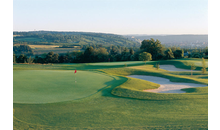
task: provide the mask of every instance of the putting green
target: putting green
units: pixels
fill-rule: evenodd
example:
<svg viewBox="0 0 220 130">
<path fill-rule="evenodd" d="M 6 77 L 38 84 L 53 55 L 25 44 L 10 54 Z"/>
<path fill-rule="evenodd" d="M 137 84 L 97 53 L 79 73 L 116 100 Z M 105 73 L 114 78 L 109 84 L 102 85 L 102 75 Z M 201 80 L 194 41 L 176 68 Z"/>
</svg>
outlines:
<svg viewBox="0 0 220 130">
<path fill-rule="evenodd" d="M 43 70 L 19 70 L 13 72 L 13 102 L 16 103 L 52 103 L 57 102 L 68 101 L 76 99 L 78 99 L 89 96 L 95 93 L 102 88 L 112 84 L 114 82 L 114 78 L 103 74 L 102 73 L 83 71 L 79 71 L 74 75 L 73 71 L 63 71 Z M 75 84 L 75 77 L 76 75 L 76 80 L 77 82 Z"/>
</svg>

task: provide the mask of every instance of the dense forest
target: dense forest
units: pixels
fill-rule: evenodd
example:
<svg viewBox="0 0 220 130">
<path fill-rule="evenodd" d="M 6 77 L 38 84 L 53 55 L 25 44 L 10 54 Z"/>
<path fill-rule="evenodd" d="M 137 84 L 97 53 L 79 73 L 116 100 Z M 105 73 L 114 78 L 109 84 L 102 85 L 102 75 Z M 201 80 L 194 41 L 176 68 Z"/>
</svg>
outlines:
<svg viewBox="0 0 220 130">
<path fill-rule="evenodd" d="M 131 47 L 130 48 L 112 45 L 108 47 L 104 47 L 100 45 L 95 45 L 89 46 L 84 50 L 86 51 L 79 51 L 81 50 L 69 52 L 63 55 L 56 54 L 52 51 L 46 54 L 42 54 L 41 56 L 37 56 L 33 57 L 25 55 L 30 53 L 28 52 L 32 52 L 31 48 L 27 47 L 29 45 L 19 46 L 15 49 L 20 50 L 22 50 L 21 48 L 25 48 L 27 49 L 23 49 L 23 53 L 24 54 L 16 54 L 14 49 L 14 51 L 13 59 L 13 63 L 81 63 L 100 62 L 104 62 L 125 61 L 136 61 L 140 60 L 142 61 L 157 60 L 161 60 L 187 58 L 208 58 L 208 49 L 207 47 L 203 49 L 182 49 L 178 47 L 172 46 L 174 47 L 168 48 L 164 47 L 159 40 L 155 40 L 152 38 L 150 39 L 141 41 L 141 45 L 139 48 Z"/>
<path fill-rule="evenodd" d="M 22 44 L 41 45 L 58 45 L 62 46 L 64 45 L 68 47 L 71 46 L 78 46 L 85 47 L 87 44 L 87 46 L 96 45 L 108 46 L 112 45 L 130 47 L 140 47 L 140 43 L 130 40 L 124 36 L 112 34 L 99 33 L 79 32 L 64 32 L 46 31 L 32 31 L 28 32 L 13 32 L 13 43 L 16 44 Z"/>
</svg>

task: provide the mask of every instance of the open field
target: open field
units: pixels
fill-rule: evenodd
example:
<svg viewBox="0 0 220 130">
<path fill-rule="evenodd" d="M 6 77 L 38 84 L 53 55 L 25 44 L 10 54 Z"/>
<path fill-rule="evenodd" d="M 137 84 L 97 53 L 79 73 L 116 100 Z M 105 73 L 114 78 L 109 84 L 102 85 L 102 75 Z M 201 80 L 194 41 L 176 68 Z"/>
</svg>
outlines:
<svg viewBox="0 0 220 130">
<path fill-rule="evenodd" d="M 54 45 L 27 45 L 33 49 L 40 48 L 55 48 L 60 46 Z"/>
<path fill-rule="evenodd" d="M 83 49 L 73 48 L 60 48 L 59 45 L 27 45 L 33 49 L 35 55 L 40 55 L 46 53 L 46 54 L 52 51 L 55 53 L 62 54 L 67 54 L 65 53 L 75 51 L 77 50 L 84 51 Z M 14 46 L 20 46 L 20 44 L 14 44 Z"/>
<path fill-rule="evenodd" d="M 81 49 L 69 48 L 64 48 L 52 47 L 50 48 L 37 48 L 33 49 L 34 53 L 36 54 L 34 55 L 40 55 L 46 53 L 46 54 L 52 51 L 55 53 L 61 54 L 65 54 L 69 51 L 70 52 L 78 50 L 83 51 L 85 51 Z"/>
<path fill-rule="evenodd" d="M 145 75 L 166 78 L 173 82 L 196 83 L 208 85 L 208 74 L 201 75 L 201 71 L 194 72 L 192 78 L 190 72 L 167 71 L 162 69 L 157 70 L 154 66 L 157 61 L 146 62 L 133 62 L 118 62 L 75 64 L 55 64 L 51 65 L 27 64 L 14 64 L 14 102 L 13 106 L 14 114 L 14 129 L 46 129 L 50 130 L 71 129 L 92 129 L 97 130 L 109 129 L 126 130 L 147 129 L 151 130 L 158 129 L 208 129 L 208 87 L 187 88 L 182 90 L 187 93 L 175 94 L 170 94 L 145 92 L 142 90 L 159 88 L 159 84 L 139 79 L 128 77 L 130 75 Z M 186 59 L 180 60 L 159 61 L 162 64 L 173 65 L 179 68 L 186 69 L 190 67 L 186 65 L 189 62 L 201 62 L 201 59 Z M 76 73 L 78 74 L 77 84 L 80 84 L 79 89 L 74 87 L 74 75 L 73 73 L 75 69 L 80 70 Z M 198 70 L 202 67 L 197 63 Z M 33 95 L 33 98 L 24 98 Z M 124 64 L 128 64 L 126 68 Z M 49 97 L 46 96 L 45 91 Z M 76 94 L 81 93 L 81 95 Z"/>
</svg>

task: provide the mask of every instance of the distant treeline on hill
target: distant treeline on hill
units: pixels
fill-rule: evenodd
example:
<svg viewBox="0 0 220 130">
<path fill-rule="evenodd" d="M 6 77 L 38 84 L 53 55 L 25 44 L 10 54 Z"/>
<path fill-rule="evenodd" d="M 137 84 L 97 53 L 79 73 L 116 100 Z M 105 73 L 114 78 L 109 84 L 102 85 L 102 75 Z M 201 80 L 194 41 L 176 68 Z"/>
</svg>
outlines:
<svg viewBox="0 0 220 130">
<path fill-rule="evenodd" d="M 13 46 L 13 53 L 18 55 L 23 54 L 30 56 L 28 55 L 34 55 L 34 51 L 31 49 L 32 48 L 26 45 L 21 45 L 19 46 Z"/>
<path fill-rule="evenodd" d="M 201 48 L 206 48 L 204 47 L 208 46 L 208 35 L 124 35 L 124 36 L 133 41 L 141 42 L 142 41 L 146 39 L 150 39 L 151 38 L 155 39 L 159 39 L 164 46 L 168 47 L 177 46 L 175 47 L 186 48 L 196 48 L 194 47 Z"/>
<path fill-rule="evenodd" d="M 64 55 L 55 54 L 54 52 L 49 52 L 48 54 L 44 54 L 40 56 L 35 56 L 34 58 L 30 56 L 28 57 L 27 55 L 23 54 L 18 55 L 16 54 L 13 55 L 13 62 L 16 63 L 81 63 L 100 62 L 104 62 L 125 61 L 136 61 L 140 60 L 144 61 L 155 60 L 161 60 L 174 59 L 174 58 L 178 59 L 186 57 L 193 58 L 208 58 L 208 48 L 202 49 L 181 49 L 176 47 L 168 48 L 163 47 L 160 41 L 158 40 L 150 39 L 148 40 L 143 40 L 139 49 L 135 51 L 134 50 L 133 48 L 130 48 L 118 46 L 111 46 L 107 48 L 105 48 L 101 46 L 88 46 L 85 50 L 84 52 L 80 51 L 77 51 L 69 52 Z M 28 48 L 27 51 L 31 51 L 29 47 L 19 46 L 23 48 Z"/>
<path fill-rule="evenodd" d="M 140 47 L 140 43 L 130 40 L 124 36 L 112 34 L 99 33 L 81 32 L 66 32 L 46 31 L 30 31 L 28 32 L 13 32 L 13 36 L 14 34 L 13 40 L 14 44 L 21 44 L 23 43 L 35 45 L 66 45 L 70 46 L 79 45 L 83 46 L 84 45 L 101 45 L 105 46 L 116 45 L 128 47 Z"/>
</svg>

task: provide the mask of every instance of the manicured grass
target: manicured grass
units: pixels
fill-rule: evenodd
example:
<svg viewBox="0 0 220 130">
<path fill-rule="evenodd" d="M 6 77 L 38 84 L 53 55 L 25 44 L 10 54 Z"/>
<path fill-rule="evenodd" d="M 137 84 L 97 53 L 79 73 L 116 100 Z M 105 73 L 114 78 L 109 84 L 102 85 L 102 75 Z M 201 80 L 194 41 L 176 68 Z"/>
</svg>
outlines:
<svg viewBox="0 0 220 130">
<path fill-rule="evenodd" d="M 190 70 L 191 69 L 191 65 L 193 62 L 196 68 L 195 70 L 201 70 L 202 68 L 202 59 L 200 58 L 190 58 L 188 59 L 178 59 L 172 60 L 158 61 L 161 65 L 164 65 L 169 64 L 173 65 L 177 68 L 188 69 Z M 208 68 L 208 61 L 206 58 L 206 65 Z"/>
<path fill-rule="evenodd" d="M 95 93 L 101 89 L 112 84 L 113 82 L 117 82 L 117 80 L 113 77 L 99 73 L 92 72 L 86 71 L 78 71 L 75 75 L 73 72 L 75 71 L 66 71 L 44 70 L 46 71 L 38 70 L 19 70 L 13 72 L 13 79 L 14 77 L 13 83 L 14 85 L 13 90 L 14 96 L 13 94 L 14 102 L 15 103 L 45 103 L 60 102 L 73 100 L 83 98 L 91 95 Z M 75 82 L 75 78 L 76 80 L 78 82 Z"/>
<path fill-rule="evenodd" d="M 97 88 L 95 93 L 77 100 L 69 100 L 62 102 L 47 103 L 39 104 L 15 103 L 13 104 L 14 112 L 14 129 L 47 129 L 51 130 L 70 129 L 86 129 L 103 130 L 107 129 L 126 130 L 136 130 L 147 129 L 151 130 L 160 129 L 197 129 L 204 130 L 208 129 L 208 87 L 194 88 L 183 89 L 188 93 L 182 94 L 160 94 L 144 92 L 141 90 L 155 88 L 159 87 L 158 84 L 138 79 L 126 77 L 128 75 L 134 74 L 137 75 L 146 75 L 157 76 L 170 79 L 170 81 L 208 84 L 207 74 L 201 76 L 200 72 L 194 72 L 195 75 L 191 77 L 189 72 L 173 72 L 165 71 L 161 69 L 157 70 L 153 67 L 156 62 L 147 62 L 147 65 L 142 66 L 138 63 L 128 65 L 128 67 L 123 66 L 124 63 L 107 63 L 94 65 L 93 63 L 87 64 L 65 64 L 43 65 L 32 65 L 18 64 L 14 65 L 14 72 L 32 71 L 31 76 L 26 76 L 26 78 L 33 78 L 34 72 L 33 70 L 41 72 L 39 75 L 44 73 L 48 76 L 51 75 L 53 79 L 57 76 L 57 84 L 63 81 L 58 81 L 61 78 L 66 81 L 71 79 L 61 74 L 56 76 L 47 72 L 70 72 L 66 70 L 73 70 L 76 68 L 83 71 L 79 71 L 77 72 L 91 73 L 95 79 L 102 81 L 102 77 L 106 76 L 106 79 L 111 79 L 102 82 L 106 85 L 100 89 Z M 187 65 L 183 62 L 194 61 L 201 61 L 198 59 L 185 59 L 183 60 L 178 60 L 164 61 L 164 64 L 171 64 L 179 67 L 180 68 L 187 68 Z M 91 84 L 87 84 L 87 88 L 92 86 Z M 79 82 L 87 82 L 87 80 L 83 80 Z M 73 75 L 72 71 L 69 75 Z M 40 78 L 37 75 L 35 78 Z M 101 77 L 97 75 L 99 73 Z M 25 80 L 22 77 L 21 80 Z"/>
<path fill-rule="evenodd" d="M 127 62 L 111 62 L 93 63 L 78 63 L 80 64 L 73 63 L 65 64 L 67 63 L 59 64 L 20 64 L 14 64 L 13 67 L 14 70 L 72 70 L 76 69 L 81 70 L 101 69 L 114 68 L 121 68 L 126 67 L 125 64 L 129 67 L 136 66 L 145 65 L 145 62 L 141 61 L 131 61 Z M 146 65 L 150 65 L 154 66 L 157 64 L 155 63 L 164 64 L 173 65 L 178 68 L 187 69 L 191 70 L 190 69 L 190 67 L 189 63 L 192 62 L 202 62 L 202 60 L 200 59 L 175 59 L 177 60 L 172 60 L 164 61 L 166 60 L 160 61 L 150 61 L 146 62 Z M 198 66 L 194 65 L 197 67 L 196 70 L 201 70 L 201 66 Z"/>
<path fill-rule="evenodd" d="M 200 89 L 204 90 L 205 89 L 199 87 L 199 88 L 192 89 L 189 91 L 191 89 L 187 89 L 190 93 L 176 94 L 165 94 L 157 93 L 143 92 L 143 90 L 147 89 L 151 89 L 159 87 L 157 84 L 143 80 L 127 77 L 128 81 L 125 83 L 113 89 L 111 93 L 114 95 L 122 97 L 126 97 L 140 99 L 161 100 L 186 99 L 201 98 L 206 99 L 208 96 L 208 90 L 206 86 L 206 91 L 200 91 Z M 170 74 L 169 72 L 150 69 L 152 68 L 150 65 L 149 69 L 142 69 L 144 70 L 129 68 L 108 69 L 101 70 L 104 72 L 111 75 L 119 75 L 123 76 L 134 75 L 145 75 L 156 76 L 166 78 L 173 82 L 194 83 L 202 84 L 206 84 L 207 86 L 208 82 L 207 79 L 201 79 L 187 76 Z"/>
<path fill-rule="evenodd" d="M 205 99 L 176 100 L 164 100 L 160 101 L 148 100 L 141 100 L 125 98 L 119 98 L 106 95 L 102 95 L 101 97 L 93 98 L 89 100 L 78 102 L 71 102 L 61 103 L 30 105 L 18 104 L 14 104 L 14 116 L 17 118 L 14 118 L 15 125 L 19 128 L 19 126 L 23 128 L 47 128 L 52 130 L 56 128 L 59 129 L 81 129 L 85 128 L 90 129 L 108 129 L 112 128 L 119 129 L 154 129 L 158 128 L 163 129 L 207 129 L 208 117 L 208 102 L 207 98 Z M 22 121 L 21 123 L 18 121 Z"/>
<path fill-rule="evenodd" d="M 52 64 L 51 63 L 47 64 L 14 64 L 13 67 L 14 70 L 73 70 L 77 69 L 79 70 L 96 69 L 114 68 L 118 68 L 125 67 L 125 63 L 126 64 L 129 66 L 131 66 L 144 65 L 145 63 L 141 61 L 135 61 L 131 62 L 114 62 L 96 63 L 72 63 Z M 153 61 L 148 61 L 151 62 L 155 62 Z"/>
</svg>

